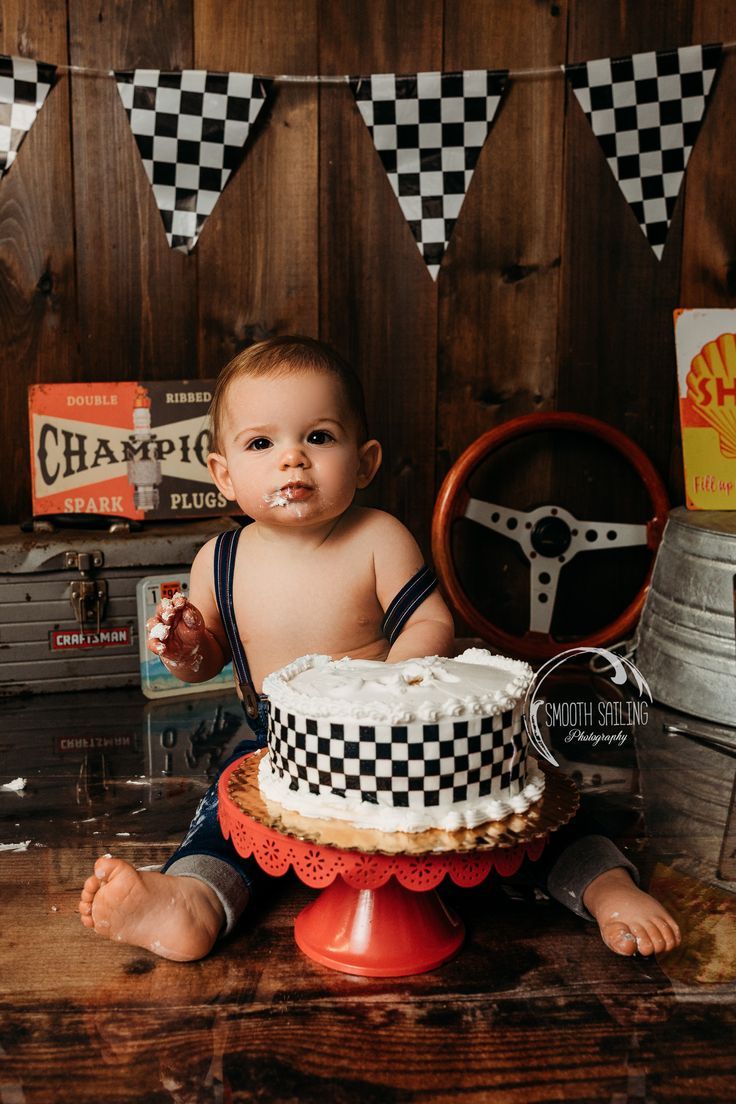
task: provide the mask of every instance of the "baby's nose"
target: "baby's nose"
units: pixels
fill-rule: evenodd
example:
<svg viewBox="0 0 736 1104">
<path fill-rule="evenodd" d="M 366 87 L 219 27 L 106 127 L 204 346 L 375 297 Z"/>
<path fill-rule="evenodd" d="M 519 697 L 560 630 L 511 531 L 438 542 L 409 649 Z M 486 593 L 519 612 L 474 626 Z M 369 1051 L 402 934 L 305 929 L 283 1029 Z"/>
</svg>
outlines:
<svg viewBox="0 0 736 1104">
<path fill-rule="evenodd" d="M 299 445 L 289 445 L 283 450 L 281 461 L 281 469 L 308 466 L 308 458 L 304 449 Z"/>
</svg>

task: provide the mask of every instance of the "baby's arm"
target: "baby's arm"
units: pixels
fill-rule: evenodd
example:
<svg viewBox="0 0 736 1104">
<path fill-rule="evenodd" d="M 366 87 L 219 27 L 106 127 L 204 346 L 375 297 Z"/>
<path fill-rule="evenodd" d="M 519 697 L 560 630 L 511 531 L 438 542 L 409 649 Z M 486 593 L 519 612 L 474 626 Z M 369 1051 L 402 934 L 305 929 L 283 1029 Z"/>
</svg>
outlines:
<svg viewBox="0 0 736 1104">
<path fill-rule="evenodd" d="M 401 523 L 390 515 L 381 513 L 377 520 L 374 547 L 374 560 L 377 596 L 384 612 L 398 593 L 423 565 L 423 558 L 415 539 Z M 409 618 L 390 649 L 386 662 L 398 662 L 405 659 L 435 655 L 452 656 L 454 648 L 454 629 L 452 617 L 439 591 L 435 589 L 418 607 Z"/>
<path fill-rule="evenodd" d="M 178 595 L 173 601 L 161 602 L 154 617 L 147 622 L 147 648 L 160 658 L 171 674 L 183 681 L 196 683 L 206 681 L 215 676 L 229 659 L 230 654 L 213 590 L 214 541 L 210 541 L 199 551 L 192 565 L 190 576 L 190 600 Z"/>
</svg>

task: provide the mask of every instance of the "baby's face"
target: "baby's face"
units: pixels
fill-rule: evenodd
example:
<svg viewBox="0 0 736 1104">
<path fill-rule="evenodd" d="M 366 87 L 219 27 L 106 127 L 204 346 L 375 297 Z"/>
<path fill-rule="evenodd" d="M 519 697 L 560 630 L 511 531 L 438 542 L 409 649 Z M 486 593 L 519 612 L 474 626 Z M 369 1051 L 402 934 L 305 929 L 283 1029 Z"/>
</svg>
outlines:
<svg viewBox="0 0 736 1104">
<path fill-rule="evenodd" d="M 245 514 L 273 526 L 321 524 L 340 516 L 352 503 L 356 488 L 367 485 L 375 470 L 370 459 L 372 441 L 359 447 L 355 420 L 348 409 L 339 381 L 329 374 L 301 372 L 277 377 L 240 377 L 229 387 L 221 434 L 223 454 L 210 456 L 209 468 L 222 493 L 230 500 L 235 500 Z"/>
</svg>

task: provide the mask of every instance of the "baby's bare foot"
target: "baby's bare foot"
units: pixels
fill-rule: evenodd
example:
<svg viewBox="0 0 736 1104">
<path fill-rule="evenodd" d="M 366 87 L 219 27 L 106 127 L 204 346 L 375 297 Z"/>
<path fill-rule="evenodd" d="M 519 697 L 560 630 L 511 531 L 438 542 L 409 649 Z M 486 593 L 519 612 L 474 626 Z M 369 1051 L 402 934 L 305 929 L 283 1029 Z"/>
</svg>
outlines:
<svg viewBox="0 0 736 1104">
<path fill-rule="evenodd" d="M 597 920 L 604 943 L 617 954 L 630 955 L 638 951 L 642 956 L 671 950 L 680 943 L 680 931 L 676 922 L 657 900 L 637 887 L 625 869 L 618 867 L 601 874 L 589 884 L 583 896 L 583 904 Z"/>
<path fill-rule="evenodd" d="M 204 957 L 213 947 L 225 919 L 222 905 L 213 890 L 198 879 L 137 870 L 127 862 L 106 855 L 96 860 L 94 874 L 85 881 L 78 907 L 83 925 L 112 940 L 145 948 L 162 957 L 176 961 L 190 961 Z"/>
</svg>

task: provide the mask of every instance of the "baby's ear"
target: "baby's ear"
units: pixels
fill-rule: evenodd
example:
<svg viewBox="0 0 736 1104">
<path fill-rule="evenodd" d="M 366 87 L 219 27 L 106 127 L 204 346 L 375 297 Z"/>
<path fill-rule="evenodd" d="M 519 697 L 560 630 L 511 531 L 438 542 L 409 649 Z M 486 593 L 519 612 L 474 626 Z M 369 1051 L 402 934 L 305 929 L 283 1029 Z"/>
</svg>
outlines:
<svg viewBox="0 0 736 1104">
<path fill-rule="evenodd" d="M 228 468 L 226 458 L 220 454 L 214 453 L 210 453 L 207 458 L 207 466 L 211 476 L 215 484 L 223 496 L 230 501 L 236 501 L 236 496 L 233 487 Z"/>
<path fill-rule="evenodd" d="M 372 438 L 359 447 L 359 464 L 356 482 L 357 489 L 363 489 L 371 483 L 380 466 L 382 459 L 382 449 L 380 443 Z"/>
</svg>

